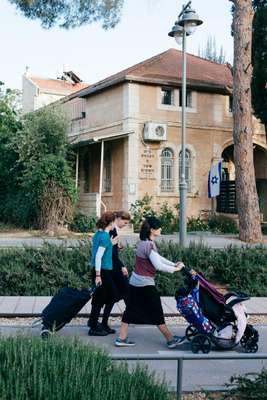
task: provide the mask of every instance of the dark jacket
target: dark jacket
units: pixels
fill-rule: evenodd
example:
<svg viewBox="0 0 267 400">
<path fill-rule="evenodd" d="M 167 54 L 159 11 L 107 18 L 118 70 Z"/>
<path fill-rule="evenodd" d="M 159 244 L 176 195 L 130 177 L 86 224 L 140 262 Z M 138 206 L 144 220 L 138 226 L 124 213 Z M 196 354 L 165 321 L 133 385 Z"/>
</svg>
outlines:
<svg viewBox="0 0 267 400">
<path fill-rule="evenodd" d="M 118 244 L 114 245 L 113 246 L 112 251 L 112 255 L 113 269 L 116 270 L 121 270 L 122 266 L 123 268 L 124 266 L 122 262 L 119 258 L 119 251 Z M 109 232 L 111 238 L 114 238 L 118 236 L 118 234 L 116 228 L 115 228 Z"/>
</svg>

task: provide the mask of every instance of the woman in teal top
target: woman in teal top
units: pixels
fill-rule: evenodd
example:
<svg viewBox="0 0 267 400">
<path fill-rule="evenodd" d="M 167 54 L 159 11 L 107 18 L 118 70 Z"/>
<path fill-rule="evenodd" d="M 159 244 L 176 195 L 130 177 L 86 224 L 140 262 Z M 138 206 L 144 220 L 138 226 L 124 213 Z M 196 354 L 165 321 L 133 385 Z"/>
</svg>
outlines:
<svg viewBox="0 0 267 400">
<path fill-rule="evenodd" d="M 112 271 L 113 267 L 112 262 L 112 249 L 113 243 L 109 236 L 109 232 L 113 227 L 115 216 L 113 212 L 105 212 L 97 222 L 96 227 L 97 225 L 98 230 L 95 234 L 92 241 L 92 251 L 91 266 L 93 270 L 92 275 L 93 284 L 99 286 L 94 293 L 92 301 L 92 308 L 88 325 L 90 328 L 88 334 L 92 336 L 104 336 L 108 334 L 102 325 L 98 323 L 98 319 L 103 306 L 112 302 L 117 302 L 119 298 L 118 290 L 114 282 Z"/>
</svg>

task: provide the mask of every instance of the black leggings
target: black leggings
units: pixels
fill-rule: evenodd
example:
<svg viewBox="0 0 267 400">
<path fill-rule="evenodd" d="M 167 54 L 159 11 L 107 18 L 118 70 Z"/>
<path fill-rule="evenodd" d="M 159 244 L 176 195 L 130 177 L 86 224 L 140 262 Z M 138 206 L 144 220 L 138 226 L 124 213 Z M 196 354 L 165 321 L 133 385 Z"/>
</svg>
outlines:
<svg viewBox="0 0 267 400">
<path fill-rule="evenodd" d="M 125 303 L 129 289 L 128 278 L 124 276 L 121 270 L 121 268 L 118 268 L 114 267 L 112 271 L 113 277 L 113 282 L 114 280 L 116 286 L 119 293 L 119 298 L 117 301 L 123 299 Z M 105 305 L 103 313 L 102 324 L 106 326 L 107 324 L 108 326 L 108 320 L 111 313 L 113 307 L 116 302 L 114 301 L 110 303 Z"/>
<path fill-rule="evenodd" d="M 89 326 L 94 330 L 97 326 L 98 320 L 102 307 L 106 304 L 113 304 L 118 301 L 120 297 L 119 292 L 113 278 L 112 270 L 107 270 L 101 269 L 101 277 L 102 283 L 100 287 L 96 289 L 92 299 L 92 307 L 90 316 L 89 321 Z M 96 275 L 95 270 L 93 268 L 92 279 L 93 284 L 95 284 L 95 279 Z"/>
</svg>

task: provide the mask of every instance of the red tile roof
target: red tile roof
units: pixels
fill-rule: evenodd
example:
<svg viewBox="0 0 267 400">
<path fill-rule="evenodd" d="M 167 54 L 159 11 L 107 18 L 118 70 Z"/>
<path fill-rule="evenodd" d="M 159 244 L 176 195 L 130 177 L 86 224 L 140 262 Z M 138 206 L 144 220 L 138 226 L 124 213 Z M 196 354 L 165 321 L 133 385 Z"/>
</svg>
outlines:
<svg viewBox="0 0 267 400">
<path fill-rule="evenodd" d="M 86 83 L 82 82 L 73 84 L 67 81 L 58 79 L 51 79 L 29 76 L 29 79 L 39 88 L 43 91 L 45 92 L 62 94 L 63 95 L 67 95 L 75 92 L 85 88 L 89 86 L 88 83 Z"/>
<path fill-rule="evenodd" d="M 130 78 L 150 82 L 163 81 L 177 84 L 181 82 L 182 76 L 182 52 L 175 49 L 170 49 L 162 53 L 135 65 L 98 82 L 86 89 L 80 92 L 80 96 L 85 96 L 125 80 L 130 80 Z M 228 65 L 224 64 L 219 64 L 187 53 L 187 81 L 189 85 L 224 89 L 228 87 L 232 87 L 232 74 Z"/>
</svg>

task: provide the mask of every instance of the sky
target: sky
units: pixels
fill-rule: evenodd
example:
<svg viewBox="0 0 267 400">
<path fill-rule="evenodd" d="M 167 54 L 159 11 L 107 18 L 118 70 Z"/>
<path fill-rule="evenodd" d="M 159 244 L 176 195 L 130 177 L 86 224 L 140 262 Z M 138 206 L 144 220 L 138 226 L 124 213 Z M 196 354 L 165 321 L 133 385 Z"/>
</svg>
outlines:
<svg viewBox="0 0 267 400">
<path fill-rule="evenodd" d="M 121 21 L 114 29 L 105 31 L 101 28 L 101 24 L 97 23 L 70 30 L 55 28 L 48 30 L 41 28 L 39 21 L 32 21 L 25 18 L 6 0 L 0 0 L 0 81 L 4 82 L 7 87 L 21 89 L 22 81 L 22 75 L 28 66 L 30 75 L 43 77 L 56 78 L 62 74 L 63 66 L 67 69 L 75 71 L 82 80 L 91 84 L 110 75 L 160 53 L 172 48 L 179 48 L 174 39 L 167 36 L 186 1 L 172 0 L 125 0 Z M 231 35 L 231 2 L 227 0 L 192 0 L 192 6 L 198 14 L 203 23 L 192 36 L 188 37 L 187 46 L 189 52 L 198 56 L 198 49 L 206 46 L 208 36 L 214 36 L 217 44 L 218 52 L 222 44 L 225 51 L 227 61 L 232 63 L 233 53 L 233 41 Z"/>
</svg>

